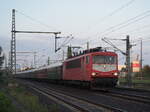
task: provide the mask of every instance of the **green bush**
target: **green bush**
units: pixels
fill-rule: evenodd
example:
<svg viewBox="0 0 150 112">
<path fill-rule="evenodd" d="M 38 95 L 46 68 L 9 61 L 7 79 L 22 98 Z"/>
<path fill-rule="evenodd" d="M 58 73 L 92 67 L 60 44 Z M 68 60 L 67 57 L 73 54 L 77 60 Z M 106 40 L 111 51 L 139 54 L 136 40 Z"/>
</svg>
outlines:
<svg viewBox="0 0 150 112">
<path fill-rule="evenodd" d="M 142 77 L 147 78 L 149 79 L 150 77 L 150 66 L 149 65 L 145 65 L 142 69 Z M 135 77 L 141 77 L 141 72 L 137 72 L 136 74 L 135 72 Z"/>
<path fill-rule="evenodd" d="M 16 112 L 13 106 L 12 105 L 11 101 L 6 97 L 4 93 L 0 92 L 0 112 Z"/>
<path fill-rule="evenodd" d="M 145 65 L 142 70 L 144 77 L 150 77 L 150 66 L 149 65 Z"/>
<path fill-rule="evenodd" d="M 15 97 L 15 99 L 19 102 L 28 110 L 32 112 L 49 112 L 47 106 L 42 105 L 39 100 L 39 97 L 27 91 L 26 90 L 24 87 L 20 86 L 17 87 L 9 88 L 9 92 L 11 95 L 11 96 Z"/>
</svg>

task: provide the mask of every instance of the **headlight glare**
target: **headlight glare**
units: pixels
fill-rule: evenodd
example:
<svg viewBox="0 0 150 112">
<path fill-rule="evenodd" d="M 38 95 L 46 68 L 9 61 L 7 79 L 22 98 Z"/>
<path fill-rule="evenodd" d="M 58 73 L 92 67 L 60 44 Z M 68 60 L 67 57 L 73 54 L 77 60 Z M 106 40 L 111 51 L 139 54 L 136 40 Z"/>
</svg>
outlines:
<svg viewBox="0 0 150 112">
<path fill-rule="evenodd" d="M 117 72 L 113 74 L 116 76 L 119 74 Z"/>
<path fill-rule="evenodd" d="M 97 74 L 94 72 L 93 71 L 92 76 L 95 76 Z"/>
</svg>

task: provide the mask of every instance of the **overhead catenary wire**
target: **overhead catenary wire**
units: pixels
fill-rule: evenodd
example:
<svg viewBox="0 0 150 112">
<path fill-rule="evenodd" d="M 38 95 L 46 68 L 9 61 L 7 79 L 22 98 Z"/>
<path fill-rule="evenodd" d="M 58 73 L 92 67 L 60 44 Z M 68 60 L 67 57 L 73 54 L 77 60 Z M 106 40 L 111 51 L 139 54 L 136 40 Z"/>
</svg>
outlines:
<svg viewBox="0 0 150 112">
<path fill-rule="evenodd" d="M 42 22 L 24 13 L 20 11 L 16 10 L 15 9 L 16 12 L 22 15 L 30 20 L 39 24 L 48 28 L 52 28 L 51 29 L 59 31 L 59 30 L 53 27 Z"/>
<path fill-rule="evenodd" d="M 67 36 L 65 40 L 64 40 L 60 46 L 60 48 L 63 47 L 69 43 L 72 39 L 73 39 L 75 38 L 71 36 L 73 35 L 69 36 Z M 71 37 L 71 38 L 70 39 L 70 37 Z"/>
<path fill-rule="evenodd" d="M 125 4 L 124 4 L 120 7 L 116 9 L 106 16 L 101 19 L 101 20 L 105 20 L 109 17 L 110 17 L 119 12 L 123 9 L 127 7 L 132 4 L 135 0 L 130 0 L 130 1 Z"/>
<path fill-rule="evenodd" d="M 126 55 L 126 53 L 121 50 L 121 49 L 117 47 L 110 41 L 106 38 L 102 38 L 103 41 L 110 45 L 114 48 L 119 51 L 124 55 Z"/>
<path fill-rule="evenodd" d="M 149 16 L 150 16 L 150 10 L 146 11 L 144 11 L 144 12 L 138 15 L 127 20 L 123 22 L 113 26 L 107 29 L 102 32 L 101 33 L 101 34 L 106 35 L 111 32 L 117 30 L 118 30 L 127 26 L 138 21 L 143 19 Z M 146 16 L 146 14 L 147 14 L 147 15 Z M 105 34 L 105 32 L 106 32 L 106 33 Z"/>
<path fill-rule="evenodd" d="M 69 39 L 68 38 L 68 42 L 67 40 L 63 45 L 62 43 L 62 47 L 63 47 L 69 43 L 73 38 L 73 37 Z"/>
<path fill-rule="evenodd" d="M 147 28 L 150 28 L 150 24 L 148 25 L 139 26 L 131 30 L 123 32 L 115 33 L 115 35 L 110 35 L 113 36 L 117 37 L 116 36 L 118 37 L 119 36 L 123 36 L 127 34 L 131 34 L 129 35 L 134 34 L 138 35 L 142 33 L 143 34 L 144 33 L 145 35 L 145 33 L 148 29 L 148 33 L 149 33 L 149 29 Z M 145 30 L 146 28 L 147 30 Z"/>
<path fill-rule="evenodd" d="M 129 31 L 128 32 L 136 32 L 140 30 L 140 31 L 144 29 L 150 28 L 150 24 L 146 25 L 148 24 L 141 26 L 140 27 L 136 27 L 136 28 Z M 126 33 L 127 33 L 127 32 L 123 32 Z"/>
<path fill-rule="evenodd" d="M 131 40 L 131 43 L 139 43 L 141 40 L 142 38 L 143 43 L 145 41 L 150 42 L 146 40 L 150 40 L 150 33 L 149 35 L 141 36 L 137 37 L 137 39 Z"/>
</svg>

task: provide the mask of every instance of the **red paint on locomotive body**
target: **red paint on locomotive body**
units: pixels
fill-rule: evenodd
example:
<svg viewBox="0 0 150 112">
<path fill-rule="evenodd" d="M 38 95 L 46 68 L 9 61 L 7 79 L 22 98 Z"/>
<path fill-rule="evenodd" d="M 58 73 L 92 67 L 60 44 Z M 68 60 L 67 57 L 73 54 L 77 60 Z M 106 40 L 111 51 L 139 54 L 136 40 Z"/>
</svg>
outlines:
<svg viewBox="0 0 150 112">
<path fill-rule="evenodd" d="M 86 55 L 77 56 L 77 57 L 66 60 L 63 64 L 63 80 L 76 80 L 85 81 L 89 81 L 90 79 L 91 65 L 90 62 L 91 64 L 90 60 L 88 64 L 85 62 L 86 58 L 87 55 L 90 59 L 91 57 L 91 56 L 86 54 Z M 76 66 L 72 65 L 75 64 L 76 64 Z"/>
<path fill-rule="evenodd" d="M 82 55 L 74 57 L 71 58 L 66 60 L 63 64 L 63 80 L 72 80 L 87 81 L 91 81 L 97 78 L 101 78 L 99 79 L 106 78 L 113 78 L 117 79 L 118 77 L 117 73 L 118 73 L 118 66 L 117 54 L 113 52 L 91 52 L 93 53 L 89 53 Z"/>
</svg>

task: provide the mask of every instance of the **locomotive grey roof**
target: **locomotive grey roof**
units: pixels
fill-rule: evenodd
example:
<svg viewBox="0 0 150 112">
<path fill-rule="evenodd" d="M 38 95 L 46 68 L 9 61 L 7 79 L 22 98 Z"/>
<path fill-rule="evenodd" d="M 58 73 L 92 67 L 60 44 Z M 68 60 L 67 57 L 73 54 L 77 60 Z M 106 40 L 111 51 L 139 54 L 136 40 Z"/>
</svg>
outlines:
<svg viewBox="0 0 150 112">
<path fill-rule="evenodd" d="M 102 48 L 103 47 L 95 47 L 97 48 L 93 48 L 82 51 L 79 52 L 81 53 L 74 53 L 74 55 L 68 58 L 72 58 L 77 56 L 84 55 L 89 53 L 98 52 L 107 52 L 107 50 Z"/>
</svg>

